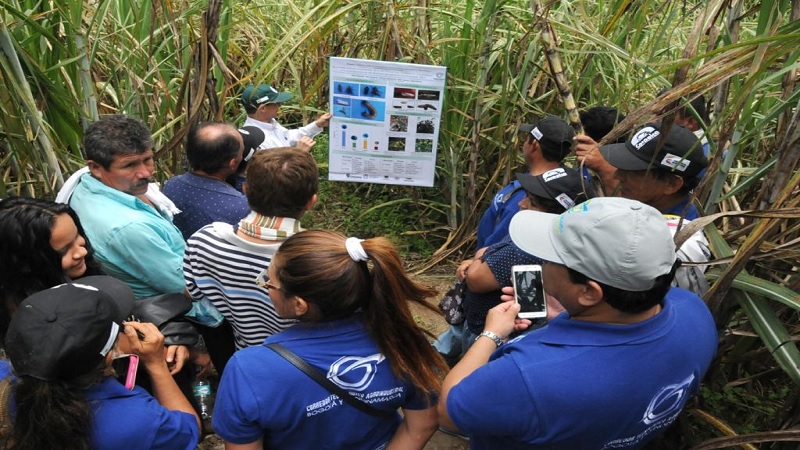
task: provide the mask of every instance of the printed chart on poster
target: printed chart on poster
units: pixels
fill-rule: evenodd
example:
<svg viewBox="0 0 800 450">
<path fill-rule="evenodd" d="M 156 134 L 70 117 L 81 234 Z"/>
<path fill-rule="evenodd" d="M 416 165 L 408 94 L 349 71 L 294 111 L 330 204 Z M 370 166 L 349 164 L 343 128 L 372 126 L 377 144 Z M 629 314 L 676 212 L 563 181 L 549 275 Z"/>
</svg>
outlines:
<svg viewBox="0 0 800 450">
<path fill-rule="evenodd" d="M 333 116 L 330 122 L 329 180 L 433 187 L 439 130 L 446 76 L 446 67 L 343 58 L 330 58 L 330 111 Z"/>
</svg>

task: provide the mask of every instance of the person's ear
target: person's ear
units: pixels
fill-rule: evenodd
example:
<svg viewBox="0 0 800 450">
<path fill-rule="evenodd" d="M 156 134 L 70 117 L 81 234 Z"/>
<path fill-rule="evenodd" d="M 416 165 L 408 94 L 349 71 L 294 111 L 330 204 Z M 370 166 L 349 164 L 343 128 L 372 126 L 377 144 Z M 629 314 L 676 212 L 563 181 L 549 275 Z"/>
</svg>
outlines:
<svg viewBox="0 0 800 450">
<path fill-rule="evenodd" d="M 304 209 L 304 211 L 308 211 L 312 209 L 318 200 L 318 195 L 316 194 L 315 193 L 306 205 Z"/>
<path fill-rule="evenodd" d="M 101 170 L 104 169 L 101 165 L 97 163 L 92 160 L 87 160 L 87 165 L 92 176 L 99 179 L 102 175 Z"/>
<path fill-rule="evenodd" d="M 582 289 L 578 296 L 578 300 L 579 304 L 587 308 L 597 305 L 602 301 L 604 296 L 602 288 L 595 280 L 588 280 L 587 283 L 582 285 Z"/>
<path fill-rule="evenodd" d="M 665 180 L 664 195 L 672 195 L 678 192 L 684 185 L 684 178 L 678 175 L 672 174 Z"/>
<path fill-rule="evenodd" d="M 302 298 L 298 296 L 294 296 L 292 300 L 294 312 L 296 317 L 301 317 L 307 314 L 310 308 L 310 304 Z"/>
<path fill-rule="evenodd" d="M 239 165 L 239 161 L 238 163 L 235 156 L 234 158 L 231 158 L 228 163 L 229 170 L 234 173 L 236 173 L 236 171 Z"/>
</svg>

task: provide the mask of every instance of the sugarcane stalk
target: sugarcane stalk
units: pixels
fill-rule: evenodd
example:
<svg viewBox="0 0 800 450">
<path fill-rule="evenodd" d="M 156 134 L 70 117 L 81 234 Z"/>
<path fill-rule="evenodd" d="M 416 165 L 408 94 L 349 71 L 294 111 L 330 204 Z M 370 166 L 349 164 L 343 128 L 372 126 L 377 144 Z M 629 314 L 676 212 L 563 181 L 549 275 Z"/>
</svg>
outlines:
<svg viewBox="0 0 800 450">
<path fill-rule="evenodd" d="M 19 84 L 21 91 L 19 94 L 22 106 L 25 109 L 28 120 L 33 133 L 40 146 L 44 151 L 46 160 L 52 176 L 55 178 L 55 190 L 60 189 L 64 182 L 63 175 L 50 139 L 46 132 L 46 128 L 43 123 L 41 114 L 36 108 L 34 98 L 13 43 L 14 42 L 5 24 L 0 21 L 0 48 L 5 54 L 11 66 L 11 69 Z"/>
<path fill-rule="evenodd" d="M 568 114 L 570 124 L 577 134 L 584 134 L 578 110 L 565 74 L 559 53 L 557 47 L 557 38 L 554 31 L 547 18 L 547 13 L 539 0 L 531 0 L 531 7 L 534 13 L 535 25 L 538 30 L 542 41 L 547 62 L 565 108 Z"/>
</svg>

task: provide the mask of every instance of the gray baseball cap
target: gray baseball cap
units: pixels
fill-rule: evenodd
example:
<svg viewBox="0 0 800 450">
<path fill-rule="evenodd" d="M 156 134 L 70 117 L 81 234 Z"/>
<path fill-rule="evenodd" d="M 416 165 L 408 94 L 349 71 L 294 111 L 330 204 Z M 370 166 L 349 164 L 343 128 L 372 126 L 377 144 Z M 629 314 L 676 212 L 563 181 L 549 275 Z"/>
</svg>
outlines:
<svg viewBox="0 0 800 450">
<path fill-rule="evenodd" d="M 509 229 L 512 240 L 522 250 L 547 261 L 563 265 L 581 273 L 589 278 L 619 289 L 638 292 L 651 289 L 657 277 L 669 273 L 676 259 L 675 246 L 665 219 L 659 211 L 638 201 L 615 197 L 602 197 L 589 200 L 558 215 L 532 211 L 521 211 L 513 217 Z"/>
</svg>

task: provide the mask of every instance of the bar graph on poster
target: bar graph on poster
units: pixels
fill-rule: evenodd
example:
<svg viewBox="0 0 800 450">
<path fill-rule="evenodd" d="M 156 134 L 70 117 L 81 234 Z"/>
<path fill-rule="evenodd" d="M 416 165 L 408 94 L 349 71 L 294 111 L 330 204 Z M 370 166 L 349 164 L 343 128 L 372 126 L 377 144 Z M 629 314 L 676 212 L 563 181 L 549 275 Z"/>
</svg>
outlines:
<svg viewBox="0 0 800 450">
<path fill-rule="evenodd" d="M 333 57 L 330 60 L 330 111 L 333 116 L 330 122 L 329 165 L 329 180 L 433 187 L 437 149 L 446 75 L 446 67 Z"/>
</svg>

